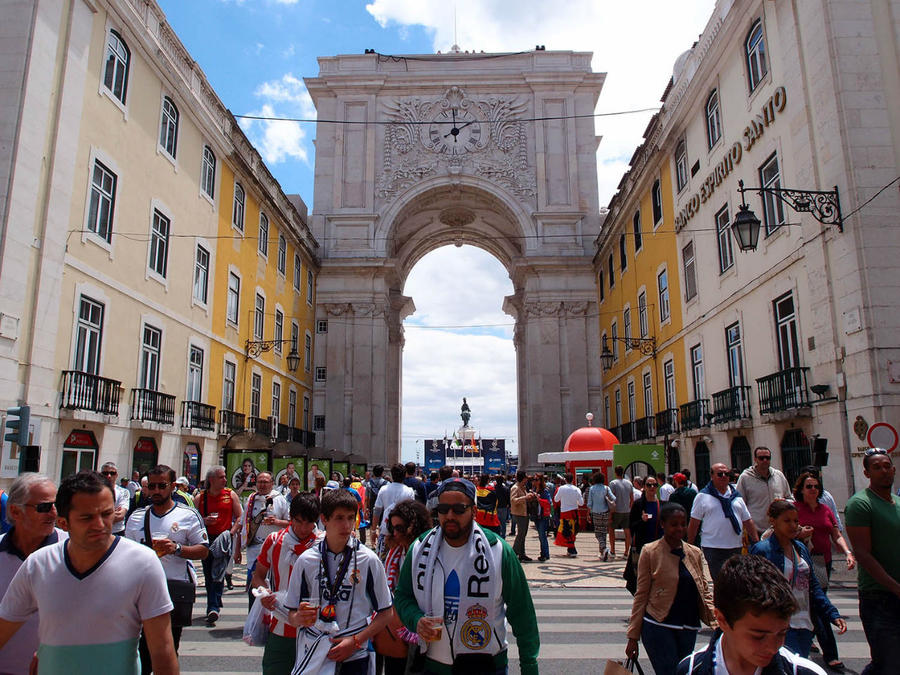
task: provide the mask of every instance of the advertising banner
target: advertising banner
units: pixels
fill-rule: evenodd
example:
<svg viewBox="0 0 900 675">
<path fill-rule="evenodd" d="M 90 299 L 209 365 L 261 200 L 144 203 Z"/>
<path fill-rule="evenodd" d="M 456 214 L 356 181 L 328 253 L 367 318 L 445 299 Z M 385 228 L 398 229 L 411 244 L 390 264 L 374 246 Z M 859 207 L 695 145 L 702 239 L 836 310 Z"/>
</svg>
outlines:
<svg viewBox="0 0 900 675">
<path fill-rule="evenodd" d="M 365 478 L 366 466 L 365 464 L 351 464 L 351 471 L 363 479 Z"/>
<path fill-rule="evenodd" d="M 647 476 L 651 467 L 654 473 L 665 472 L 665 453 L 662 445 L 640 444 L 629 445 L 619 444 L 613 446 L 613 466 L 623 465 L 627 472 L 631 471 L 631 475 Z"/>
<path fill-rule="evenodd" d="M 235 490 L 242 499 L 256 490 L 256 477 L 259 472 L 269 471 L 269 453 L 262 451 L 227 451 L 225 459 L 226 473 L 228 480 L 227 486 Z"/>
<path fill-rule="evenodd" d="M 326 458 L 319 458 L 309 457 L 307 461 L 306 484 L 306 490 L 311 491 L 315 491 L 315 480 L 316 476 L 320 476 L 327 483 L 330 477 L 331 471 L 331 460 Z"/>
<path fill-rule="evenodd" d="M 340 475 L 336 480 L 342 484 L 345 477 L 349 476 L 349 463 L 345 462 L 333 462 L 331 469 L 331 477 L 333 480 L 335 472 Z"/>
<path fill-rule="evenodd" d="M 425 473 L 428 474 L 432 471 L 436 471 L 446 464 L 446 455 L 444 441 L 439 439 L 435 440 L 424 440 Z"/>
<path fill-rule="evenodd" d="M 499 473 L 505 470 L 505 439 L 494 439 L 492 440 L 483 440 L 481 443 L 482 452 L 484 457 L 484 464 L 485 470 L 489 473 Z"/>
<path fill-rule="evenodd" d="M 275 486 L 278 487 L 282 476 L 287 476 L 288 480 L 292 477 L 297 476 L 300 480 L 300 486 L 302 491 L 304 482 L 304 475 L 306 471 L 305 457 L 278 457 L 273 459 L 272 464 L 272 471 L 274 476 Z"/>
</svg>

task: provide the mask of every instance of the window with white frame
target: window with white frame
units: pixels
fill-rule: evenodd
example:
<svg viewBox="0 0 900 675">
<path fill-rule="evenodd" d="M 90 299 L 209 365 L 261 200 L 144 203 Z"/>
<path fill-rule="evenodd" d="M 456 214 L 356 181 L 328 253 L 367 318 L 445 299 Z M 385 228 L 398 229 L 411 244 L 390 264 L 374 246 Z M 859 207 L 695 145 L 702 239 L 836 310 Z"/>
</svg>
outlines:
<svg viewBox="0 0 900 675">
<path fill-rule="evenodd" d="M 327 371 L 326 367 L 315 367 L 315 382 L 325 382 L 327 378 Z"/>
<path fill-rule="evenodd" d="M 228 322 L 237 325 L 239 321 L 240 289 L 241 280 L 234 272 L 229 272 L 227 298 L 226 318 Z"/>
<path fill-rule="evenodd" d="M 635 384 L 633 380 L 632 380 L 627 383 L 627 400 L 629 416 L 629 421 L 634 421 L 636 418 L 636 403 Z"/>
<path fill-rule="evenodd" d="M 786 370 L 799 367 L 800 361 L 797 319 L 795 309 L 794 301 L 792 292 L 788 292 L 773 301 L 773 307 L 776 325 L 777 343 L 780 370 Z"/>
<path fill-rule="evenodd" d="M 130 51 L 120 34 L 114 30 L 110 30 L 107 39 L 106 56 L 104 70 L 103 84 L 110 94 L 124 105 L 126 101 L 128 81 L 130 66 Z"/>
<path fill-rule="evenodd" d="M 652 213 L 654 225 L 657 225 L 663 218 L 662 207 L 661 184 L 660 179 L 656 179 L 653 184 L 651 192 Z"/>
<path fill-rule="evenodd" d="M 281 353 L 282 351 L 283 328 L 284 320 L 284 316 L 282 311 L 278 309 L 275 310 L 274 325 L 274 334 L 273 338 L 274 342 L 274 349 L 276 353 Z"/>
<path fill-rule="evenodd" d="M 309 429 L 310 400 L 308 396 L 304 395 L 303 399 L 302 428 L 305 430 Z"/>
<path fill-rule="evenodd" d="M 690 349 L 691 368 L 694 399 L 698 401 L 704 399 L 705 395 L 705 384 L 704 369 L 702 345 L 698 344 Z"/>
<path fill-rule="evenodd" d="M 636 252 L 642 248 L 642 242 L 641 221 L 640 210 L 637 210 L 633 217 L 634 248 Z"/>
<path fill-rule="evenodd" d="M 643 392 L 644 414 L 645 417 L 649 417 L 653 415 L 654 411 L 652 387 L 652 378 L 651 373 L 647 372 L 642 375 Z"/>
<path fill-rule="evenodd" d="M 222 408 L 228 411 L 234 411 L 235 397 L 236 363 L 225 361 L 223 371 L 223 385 Z"/>
<path fill-rule="evenodd" d="M 697 293 L 697 288 L 695 262 L 694 248 L 693 241 L 686 243 L 682 250 L 683 269 L 685 282 L 685 300 L 688 301 L 695 297 Z"/>
<path fill-rule="evenodd" d="M 713 89 L 708 98 L 706 104 L 706 123 L 708 147 L 711 149 L 716 143 L 720 139 L 722 131 L 719 107 L 719 99 L 717 89 Z"/>
<path fill-rule="evenodd" d="M 176 156 L 179 119 L 179 111 L 170 97 L 163 97 L 160 130 L 159 145 L 173 160 Z"/>
<path fill-rule="evenodd" d="M 302 280 L 302 265 L 300 255 L 295 253 L 294 258 L 293 285 L 295 290 L 299 292 L 301 290 Z"/>
<path fill-rule="evenodd" d="M 266 258 L 268 254 L 269 220 L 265 213 L 261 212 L 260 213 L 258 236 L 258 252 Z"/>
<path fill-rule="evenodd" d="M 196 246 L 195 261 L 195 267 L 193 285 L 193 299 L 203 304 L 207 304 L 208 294 L 208 288 L 210 257 L 209 251 L 199 244 Z"/>
<path fill-rule="evenodd" d="M 667 270 L 663 269 L 658 275 L 658 287 L 659 303 L 660 323 L 663 323 L 669 319 L 670 315 L 669 288 L 667 274 Z"/>
<path fill-rule="evenodd" d="M 623 421 L 622 418 L 622 412 L 621 391 L 618 387 L 615 391 L 615 407 L 616 419 L 617 425 L 621 425 Z"/>
<path fill-rule="evenodd" d="M 737 322 L 726 327 L 726 344 L 728 360 L 729 378 L 730 387 L 735 387 L 742 386 L 744 382 L 743 365 L 743 357 L 742 338 L 739 324 Z"/>
<path fill-rule="evenodd" d="M 265 305 L 265 299 L 261 294 L 257 293 L 255 297 L 254 322 L 254 338 L 257 340 L 264 340 Z"/>
<path fill-rule="evenodd" d="M 621 233 L 619 239 L 620 268 L 621 273 L 626 270 L 628 261 L 627 256 L 627 244 L 626 237 L 625 233 Z"/>
<path fill-rule="evenodd" d="M 187 389 L 186 400 L 191 401 L 202 401 L 202 388 L 203 372 L 204 352 L 199 346 L 191 345 L 189 349 L 189 366 L 187 382 Z"/>
<path fill-rule="evenodd" d="M 311 367 L 311 355 L 312 339 L 308 332 L 305 336 L 304 357 L 304 368 L 305 372 L 309 372 Z"/>
<path fill-rule="evenodd" d="M 728 206 L 725 206 L 716 213 L 715 217 L 717 233 L 718 253 L 720 273 L 723 273 L 732 267 L 734 263 L 732 244 L 731 240 L 730 221 Z"/>
<path fill-rule="evenodd" d="M 600 298 L 600 302 L 603 302 L 605 299 L 605 285 L 604 272 L 601 268 L 598 273 L 598 285 Z"/>
<path fill-rule="evenodd" d="M 773 194 L 763 192 L 762 196 L 765 231 L 767 236 L 772 234 L 785 223 L 784 209 L 782 201 Z M 780 172 L 777 154 L 773 153 L 759 169 L 760 184 L 764 188 L 772 188 L 777 189 L 781 187 L 780 180 Z"/>
<path fill-rule="evenodd" d="M 745 43 L 746 56 L 747 60 L 749 90 L 752 92 L 766 75 L 768 71 L 766 50 L 761 19 L 757 19 L 751 27 Z"/>
<path fill-rule="evenodd" d="M 299 352 L 299 326 L 296 322 L 292 321 L 291 326 L 291 350 Z"/>
<path fill-rule="evenodd" d="M 325 415 L 315 415 L 313 423 L 313 431 L 325 431 Z"/>
<path fill-rule="evenodd" d="M 639 327 L 640 333 L 640 337 L 645 338 L 648 336 L 649 332 L 646 293 L 643 289 L 638 295 Z"/>
<path fill-rule="evenodd" d="M 262 376 L 258 373 L 253 373 L 251 377 L 251 389 L 250 412 L 250 417 L 260 417 L 261 388 L 262 382 Z"/>
<path fill-rule="evenodd" d="M 625 340 L 625 346 L 626 352 L 631 350 L 633 346 L 631 342 L 632 334 L 631 312 L 630 307 L 626 307 L 623 311 L 623 336 Z"/>
<path fill-rule="evenodd" d="M 311 270 L 307 270 L 307 286 L 306 297 L 307 303 L 311 305 L 313 301 L 314 278 L 313 274 Z"/>
<path fill-rule="evenodd" d="M 240 183 L 235 183 L 234 188 L 232 224 L 238 230 L 243 233 L 244 229 L 245 203 L 245 193 L 243 188 Z"/>
<path fill-rule="evenodd" d="M 610 400 L 608 395 L 604 395 L 604 420 L 603 424 L 607 429 L 613 426 L 612 421 L 610 418 Z"/>
<path fill-rule="evenodd" d="M 615 286 L 614 268 L 614 264 L 613 255 L 611 252 L 608 257 L 608 263 L 607 267 L 608 269 L 609 285 L 610 290 Z"/>
<path fill-rule="evenodd" d="M 328 320 L 317 320 L 316 325 L 316 333 L 321 334 L 327 334 L 328 330 Z"/>
<path fill-rule="evenodd" d="M 108 243 L 111 242 L 116 195 L 117 177 L 111 170 L 100 162 L 95 159 L 93 168 L 88 218 L 86 229 L 95 234 Z"/>
<path fill-rule="evenodd" d="M 151 390 L 158 390 L 162 331 L 145 323 L 143 327 L 141 350 L 141 356 L 139 382 L 139 388 Z"/>
<path fill-rule="evenodd" d="M 99 374 L 103 327 L 104 305 L 82 294 L 80 298 L 78 320 L 76 330 L 73 370 L 94 375 Z"/>
<path fill-rule="evenodd" d="M 688 164 L 685 141 L 681 139 L 676 146 L 675 155 L 675 161 L 677 188 L 679 192 L 686 186 L 688 179 Z"/>
<path fill-rule="evenodd" d="M 283 235 L 279 235 L 278 249 L 277 268 L 279 274 L 285 275 L 286 271 L 286 259 L 287 251 L 286 240 Z"/>
<path fill-rule="evenodd" d="M 287 424 L 292 427 L 296 427 L 297 399 L 297 392 L 293 389 L 289 389 L 289 404 Z"/>
<path fill-rule="evenodd" d="M 167 272 L 167 259 L 169 247 L 170 225 L 170 220 L 166 217 L 158 210 L 154 209 L 151 228 L 151 233 L 149 259 L 149 266 L 150 270 L 163 278 L 166 278 Z"/>
<path fill-rule="evenodd" d="M 212 199 L 215 197 L 216 157 L 211 148 L 207 144 L 203 147 L 201 167 L 201 188 L 204 193 Z"/>
<path fill-rule="evenodd" d="M 614 319 L 611 324 L 610 332 L 611 338 L 613 358 L 614 362 L 619 360 L 619 351 L 618 328 L 617 323 Z"/>
<path fill-rule="evenodd" d="M 677 396 L 675 384 L 675 378 L 674 361 L 671 359 L 664 361 L 664 375 L 665 403 L 667 409 L 675 409 L 677 405 Z"/>
<path fill-rule="evenodd" d="M 277 382 L 272 382 L 271 416 L 280 419 L 281 389 L 281 384 Z"/>
</svg>

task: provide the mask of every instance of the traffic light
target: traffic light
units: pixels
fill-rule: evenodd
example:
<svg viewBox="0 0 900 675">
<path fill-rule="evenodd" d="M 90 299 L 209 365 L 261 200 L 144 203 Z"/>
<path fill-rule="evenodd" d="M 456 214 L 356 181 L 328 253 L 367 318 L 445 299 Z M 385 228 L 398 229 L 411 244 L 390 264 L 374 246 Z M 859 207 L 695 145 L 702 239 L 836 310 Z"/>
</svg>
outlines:
<svg viewBox="0 0 900 675">
<path fill-rule="evenodd" d="M 29 439 L 30 407 L 26 405 L 25 406 L 11 407 L 7 409 L 7 413 L 4 430 L 7 430 L 4 436 L 4 440 L 10 441 L 21 446 L 28 445 Z"/>
</svg>

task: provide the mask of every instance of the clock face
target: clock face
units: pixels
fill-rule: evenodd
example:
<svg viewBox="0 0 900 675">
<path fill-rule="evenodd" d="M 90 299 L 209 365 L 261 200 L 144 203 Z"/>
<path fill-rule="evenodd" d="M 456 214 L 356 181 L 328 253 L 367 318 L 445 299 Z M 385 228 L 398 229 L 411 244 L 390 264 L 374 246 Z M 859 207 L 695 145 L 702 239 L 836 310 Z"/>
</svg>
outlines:
<svg viewBox="0 0 900 675">
<path fill-rule="evenodd" d="M 475 150 L 480 144 L 482 133 L 482 125 L 472 113 L 466 110 L 451 109 L 440 112 L 428 128 L 428 147 L 435 152 L 452 155 L 463 154 Z"/>
</svg>

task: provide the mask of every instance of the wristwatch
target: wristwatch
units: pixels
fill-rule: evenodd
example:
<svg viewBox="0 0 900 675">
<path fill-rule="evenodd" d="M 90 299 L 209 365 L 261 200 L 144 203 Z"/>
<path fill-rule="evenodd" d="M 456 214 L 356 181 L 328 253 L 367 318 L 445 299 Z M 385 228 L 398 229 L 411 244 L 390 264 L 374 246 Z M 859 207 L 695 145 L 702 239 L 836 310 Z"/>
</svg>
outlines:
<svg viewBox="0 0 900 675">
<path fill-rule="evenodd" d="M 182 552 L 182 548 L 183 548 L 181 543 L 176 543 L 175 552 L 174 550 L 174 555 L 180 557 Z"/>
</svg>

